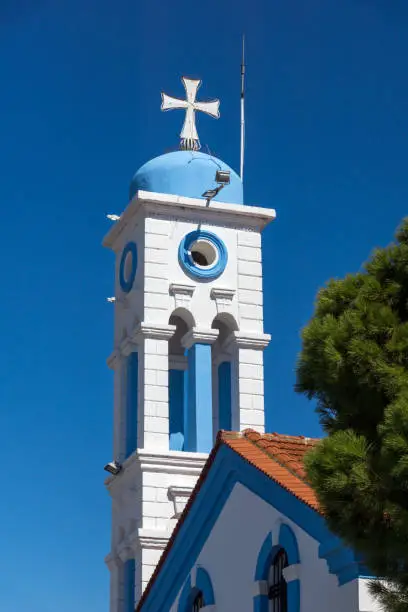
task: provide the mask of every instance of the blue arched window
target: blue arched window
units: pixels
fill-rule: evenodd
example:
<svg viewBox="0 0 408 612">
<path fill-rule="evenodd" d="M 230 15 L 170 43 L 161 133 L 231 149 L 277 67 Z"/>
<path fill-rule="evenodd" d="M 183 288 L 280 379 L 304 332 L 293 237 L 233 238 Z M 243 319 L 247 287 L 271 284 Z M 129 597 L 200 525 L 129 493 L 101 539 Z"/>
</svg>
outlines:
<svg viewBox="0 0 408 612">
<path fill-rule="evenodd" d="M 180 596 L 178 608 L 178 612 L 197 612 L 206 606 L 215 605 L 215 600 L 214 593 L 210 577 L 207 571 L 203 567 L 197 567 L 195 585 L 192 582 L 191 574 L 189 575 L 185 583 Z"/>
<path fill-rule="evenodd" d="M 285 578 L 285 569 L 293 566 L 297 566 L 300 562 L 298 547 L 296 537 L 292 529 L 286 524 L 280 524 L 277 542 L 274 546 L 271 531 L 266 537 L 260 549 L 255 570 L 255 580 L 258 584 L 258 592 L 254 597 L 254 612 L 300 612 L 300 583 L 295 570 L 290 578 Z"/>
<path fill-rule="evenodd" d="M 275 555 L 269 573 L 268 588 L 269 612 L 288 612 L 287 602 L 287 584 L 282 571 L 287 567 L 288 563 L 287 555 L 285 550 L 281 547 Z"/>
</svg>

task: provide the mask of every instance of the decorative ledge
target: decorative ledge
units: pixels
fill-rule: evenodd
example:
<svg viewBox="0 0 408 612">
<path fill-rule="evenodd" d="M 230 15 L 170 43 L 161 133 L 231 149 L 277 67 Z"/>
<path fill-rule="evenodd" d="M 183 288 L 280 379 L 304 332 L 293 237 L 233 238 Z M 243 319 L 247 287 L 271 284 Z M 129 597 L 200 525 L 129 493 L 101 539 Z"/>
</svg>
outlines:
<svg viewBox="0 0 408 612">
<path fill-rule="evenodd" d="M 184 308 L 189 309 L 191 301 L 195 288 L 194 286 L 172 283 L 169 288 L 169 294 L 175 298 L 175 308 Z"/>
<path fill-rule="evenodd" d="M 195 343 L 209 344 L 213 344 L 218 338 L 219 330 L 213 329 L 203 329 L 193 328 L 186 333 L 181 339 L 181 345 L 188 349 Z"/>
<path fill-rule="evenodd" d="M 140 528 L 132 534 L 129 539 L 131 539 L 134 548 L 136 545 L 136 553 L 138 547 L 142 548 L 163 550 L 166 546 L 171 535 L 171 531 L 157 530 L 151 530 Z"/>
<path fill-rule="evenodd" d="M 219 288 L 213 288 L 211 291 L 210 296 L 216 303 L 217 313 L 225 312 L 229 312 L 231 308 L 233 298 L 235 294 L 235 290 Z"/>
<path fill-rule="evenodd" d="M 146 338 L 164 340 L 169 340 L 174 334 L 176 330 L 176 325 L 157 324 L 153 325 L 152 324 L 140 323 L 132 333 L 131 337 L 134 342 L 140 342 L 140 340 Z"/>
<path fill-rule="evenodd" d="M 269 344 L 271 340 L 271 335 L 267 334 L 247 334 L 237 331 L 233 331 L 227 338 L 222 347 L 223 350 L 228 352 L 228 351 L 234 343 L 238 348 L 246 348 L 251 349 L 262 350 L 266 348 Z"/>
<path fill-rule="evenodd" d="M 128 356 L 132 351 L 136 350 L 136 345 L 140 344 L 144 338 L 163 340 L 169 340 L 174 334 L 176 330 L 176 326 L 172 325 L 160 324 L 155 325 L 143 323 L 138 323 L 129 335 L 124 338 L 121 343 L 119 349 L 121 354 Z"/>
<path fill-rule="evenodd" d="M 175 514 L 172 518 L 180 518 L 181 515 L 191 495 L 193 488 L 170 486 L 168 490 L 168 494 L 169 498 L 173 501 Z"/>
</svg>

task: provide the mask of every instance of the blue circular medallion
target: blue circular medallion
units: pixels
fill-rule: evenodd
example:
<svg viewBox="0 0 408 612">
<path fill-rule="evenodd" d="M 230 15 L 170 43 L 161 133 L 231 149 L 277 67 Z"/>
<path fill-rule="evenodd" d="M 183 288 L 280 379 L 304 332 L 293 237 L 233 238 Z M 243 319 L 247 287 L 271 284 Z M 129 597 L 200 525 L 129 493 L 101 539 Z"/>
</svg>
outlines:
<svg viewBox="0 0 408 612">
<path fill-rule="evenodd" d="M 179 244 L 179 261 L 186 273 L 200 280 L 213 280 L 222 274 L 227 264 L 228 258 L 227 248 L 222 240 L 217 236 L 211 232 L 203 230 L 196 230 L 186 235 Z"/>
<path fill-rule="evenodd" d="M 121 262 L 120 260 L 119 279 L 120 285 L 123 291 L 127 293 L 132 289 L 133 283 L 136 275 L 137 267 L 137 247 L 134 242 L 130 242 L 126 244 L 126 245 L 122 253 Z"/>
</svg>

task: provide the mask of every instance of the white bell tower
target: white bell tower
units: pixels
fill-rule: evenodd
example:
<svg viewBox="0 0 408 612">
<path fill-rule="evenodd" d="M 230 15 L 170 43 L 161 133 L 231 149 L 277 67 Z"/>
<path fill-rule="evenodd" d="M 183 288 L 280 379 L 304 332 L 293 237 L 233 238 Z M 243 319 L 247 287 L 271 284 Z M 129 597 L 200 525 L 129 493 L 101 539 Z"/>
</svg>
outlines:
<svg viewBox="0 0 408 612">
<path fill-rule="evenodd" d="M 155 158 L 139 169 L 132 182 L 129 205 L 104 239 L 104 246 L 111 248 L 115 255 L 114 349 L 107 363 L 114 371 L 114 427 L 113 462 L 106 467 L 113 473 L 105 482 L 112 498 L 112 527 L 111 550 L 106 559 L 111 575 L 110 612 L 132 612 L 155 567 L 201 471 L 219 429 L 242 430 L 250 427 L 262 432 L 264 428 L 263 351 L 271 339 L 263 330 L 261 231 L 275 216 L 274 210 L 244 205 L 242 183 L 234 171 L 217 158 L 201 153 L 194 122 L 194 112 L 198 109 L 218 117 L 218 101 L 200 103 L 195 100 L 199 82 L 183 79 L 187 94 L 187 102 L 163 95 L 163 109 L 185 108 L 187 112 L 182 134 L 181 150 Z"/>
</svg>

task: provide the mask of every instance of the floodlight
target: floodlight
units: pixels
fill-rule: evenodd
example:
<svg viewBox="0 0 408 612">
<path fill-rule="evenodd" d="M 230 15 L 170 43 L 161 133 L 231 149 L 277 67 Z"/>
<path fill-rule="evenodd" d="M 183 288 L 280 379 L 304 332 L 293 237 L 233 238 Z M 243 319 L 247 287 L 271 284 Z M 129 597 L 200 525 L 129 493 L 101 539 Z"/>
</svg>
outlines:
<svg viewBox="0 0 408 612">
<path fill-rule="evenodd" d="M 205 191 L 201 196 L 209 200 L 215 197 L 217 194 L 219 190 L 217 189 L 212 189 Z"/>
<path fill-rule="evenodd" d="M 210 189 L 206 191 L 202 194 L 202 197 L 207 199 L 208 202 L 214 198 L 226 185 L 230 184 L 230 171 L 218 170 L 217 169 L 215 177 L 215 182 L 219 184 L 216 188 Z"/>
<path fill-rule="evenodd" d="M 118 475 L 122 468 L 122 465 L 115 461 L 112 461 L 104 466 L 104 470 L 108 472 L 113 475 Z"/>
<path fill-rule="evenodd" d="M 217 183 L 224 186 L 230 184 L 230 171 L 220 170 L 219 169 L 216 173 L 215 180 Z"/>
</svg>

